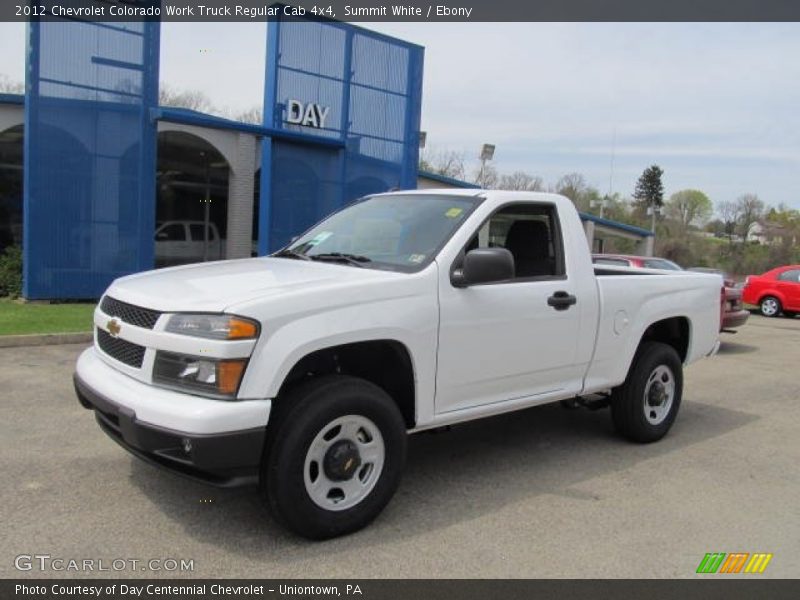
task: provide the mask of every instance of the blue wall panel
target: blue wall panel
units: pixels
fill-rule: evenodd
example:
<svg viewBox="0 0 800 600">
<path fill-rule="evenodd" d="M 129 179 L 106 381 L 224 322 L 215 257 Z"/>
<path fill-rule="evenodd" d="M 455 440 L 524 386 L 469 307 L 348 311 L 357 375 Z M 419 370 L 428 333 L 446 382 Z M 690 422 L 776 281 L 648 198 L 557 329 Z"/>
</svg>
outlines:
<svg viewBox="0 0 800 600">
<path fill-rule="evenodd" d="M 113 278 L 152 267 L 155 206 L 155 173 L 156 127 L 149 117 L 149 110 L 157 105 L 158 89 L 159 25 L 155 23 L 108 24 L 67 21 L 30 23 L 28 33 L 25 130 L 24 243 L 24 296 L 28 298 L 97 298 Z"/>
<path fill-rule="evenodd" d="M 328 149 L 268 138 L 263 141 L 259 252 L 263 254 L 276 250 L 316 221 L 358 197 L 395 188 L 409 189 L 416 188 L 424 48 L 347 24 L 334 21 L 292 20 L 270 22 L 268 28 L 264 115 L 266 127 L 338 139 L 345 147 Z M 319 104 L 330 109 L 323 129 L 286 122 L 288 100 Z"/>
</svg>

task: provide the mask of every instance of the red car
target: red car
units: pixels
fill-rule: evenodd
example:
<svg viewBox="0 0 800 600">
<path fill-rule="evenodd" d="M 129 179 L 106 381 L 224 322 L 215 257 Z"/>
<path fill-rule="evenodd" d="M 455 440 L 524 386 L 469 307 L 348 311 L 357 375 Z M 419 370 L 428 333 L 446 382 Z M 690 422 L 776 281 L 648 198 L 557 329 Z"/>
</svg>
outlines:
<svg viewBox="0 0 800 600">
<path fill-rule="evenodd" d="M 775 317 L 782 313 L 785 317 L 794 318 L 800 311 L 800 265 L 790 265 L 775 268 L 759 276 L 747 276 L 743 290 L 743 299 L 746 303 L 758 306 L 762 315 L 769 317 Z"/>
</svg>

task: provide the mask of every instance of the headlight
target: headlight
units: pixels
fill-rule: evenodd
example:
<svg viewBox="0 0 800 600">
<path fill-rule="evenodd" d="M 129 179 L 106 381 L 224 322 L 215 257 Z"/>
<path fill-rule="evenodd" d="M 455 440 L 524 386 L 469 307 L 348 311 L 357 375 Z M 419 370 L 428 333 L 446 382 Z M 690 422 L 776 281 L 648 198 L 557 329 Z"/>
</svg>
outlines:
<svg viewBox="0 0 800 600">
<path fill-rule="evenodd" d="M 209 339 L 222 340 L 230 340 L 253 339 L 259 336 L 259 324 L 252 320 L 236 316 L 220 314 L 176 314 L 170 317 L 166 327 L 167 332 Z"/>
<path fill-rule="evenodd" d="M 157 351 L 153 372 L 153 381 L 158 384 L 216 398 L 230 399 L 235 398 L 243 374 L 247 363 L 247 359 L 217 359 L 185 355 L 169 352 Z"/>
</svg>

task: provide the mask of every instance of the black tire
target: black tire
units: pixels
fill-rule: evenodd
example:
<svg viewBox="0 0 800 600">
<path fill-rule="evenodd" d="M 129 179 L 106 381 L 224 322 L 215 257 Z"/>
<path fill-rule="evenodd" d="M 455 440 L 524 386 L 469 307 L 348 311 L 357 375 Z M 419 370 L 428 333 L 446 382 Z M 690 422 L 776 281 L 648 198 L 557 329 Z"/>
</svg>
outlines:
<svg viewBox="0 0 800 600">
<path fill-rule="evenodd" d="M 618 433 L 629 440 L 641 443 L 649 443 L 661 439 L 670 429 L 677 415 L 681 402 L 683 381 L 681 360 L 673 347 L 659 342 L 643 342 L 637 351 L 625 382 L 613 391 L 611 402 L 611 412 L 614 425 Z M 667 390 L 671 380 L 673 392 L 668 407 L 665 398 L 659 396 L 658 382 L 663 390 Z M 645 394 L 652 377 L 654 382 L 650 385 L 649 402 Z M 657 406 L 651 403 L 657 402 L 660 397 L 662 403 Z M 669 369 L 670 376 L 663 368 Z M 668 380 L 661 380 L 668 375 Z"/>
<path fill-rule="evenodd" d="M 353 377 L 336 375 L 321 377 L 299 385 L 279 400 L 268 428 L 268 443 L 261 469 L 261 488 L 276 519 L 287 528 L 301 536 L 315 540 L 331 538 L 356 531 L 367 525 L 382 511 L 397 489 L 405 465 L 407 438 L 405 423 L 397 405 L 385 391 L 370 382 Z M 326 428 L 336 429 L 331 425 L 339 419 L 347 419 L 355 416 L 366 420 L 379 431 L 384 451 L 382 467 L 366 477 L 377 477 L 367 492 L 355 492 L 351 498 L 358 498 L 358 494 L 366 494 L 356 505 L 345 509 L 326 509 L 317 503 L 307 489 L 306 476 L 313 471 L 317 477 L 323 476 L 322 485 L 330 485 L 328 458 L 332 451 L 328 448 L 324 461 L 312 460 L 310 450 L 312 443 L 319 442 Z M 356 467 L 347 475 L 351 463 L 348 459 L 337 475 L 348 478 L 343 485 L 362 476 L 361 468 L 370 469 L 357 453 Z M 342 430 L 332 438 L 337 444 L 347 444 L 347 437 Z M 351 440 L 347 453 L 354 447 L 363 448 L 358 440 Z M 317 465 L 307 473 L 307 457 Z M 345 491 L 332 489 L 341 493 L 344 501 Z M 318 496 L 319 501 L 328 501 Z M 360 437 L 365 431 L 359 430 Z"/>
<path fill-rule="evenodd" d="M 782 305 L 779 299 L 773 296 L 766 296 L 759 301 L 759 310 L 762 315 L 766 317 L 776 317 L 780 315 L 782 311 Z"/>
</svg>

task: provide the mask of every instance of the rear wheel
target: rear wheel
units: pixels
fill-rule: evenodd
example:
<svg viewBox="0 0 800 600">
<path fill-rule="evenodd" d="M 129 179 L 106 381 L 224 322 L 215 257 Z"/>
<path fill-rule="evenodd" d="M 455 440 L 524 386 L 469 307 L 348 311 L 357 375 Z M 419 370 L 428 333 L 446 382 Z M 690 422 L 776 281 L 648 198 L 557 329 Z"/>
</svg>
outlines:
<svg viewBox="0 0 800 600">
<path fill-rule="evenodd" d="M 616 430 L 623 436 L 636 442 L 647 443 L 659 440 L 669 431 L 678 413 L 682 395 L 682 365 L 676 350 L 667 344 L 657 342 L 644 342 L 637 352 L 627 378 L 623 384 L 614 390 L 611 401 L 611 413 Z"/>
<path fill-rule="evenodd" d="M 405 424 L 397 406 L 382 389 L 367 381 L 347 376 L 331 376 L 320 378 L 299 386 L 280 400 L 270 432 L 271 443 L 262 464 L 261 484 L 272 512 L 281 523 L 299 535 L 312 539 L 325 539 L 353 532 L 365 526 L 377 516 L 389 501 L 397 488 L 405 462 L 406 438 Z"/>
<path fill-rule="evenodd" d="M 763 316 L 770 317 L 776 317 L 781 313 L 782 309 L 781 302 L 776 298 L 772 296 L 766 296 L 759 302 L 760 311 Z"/>
</svg>

